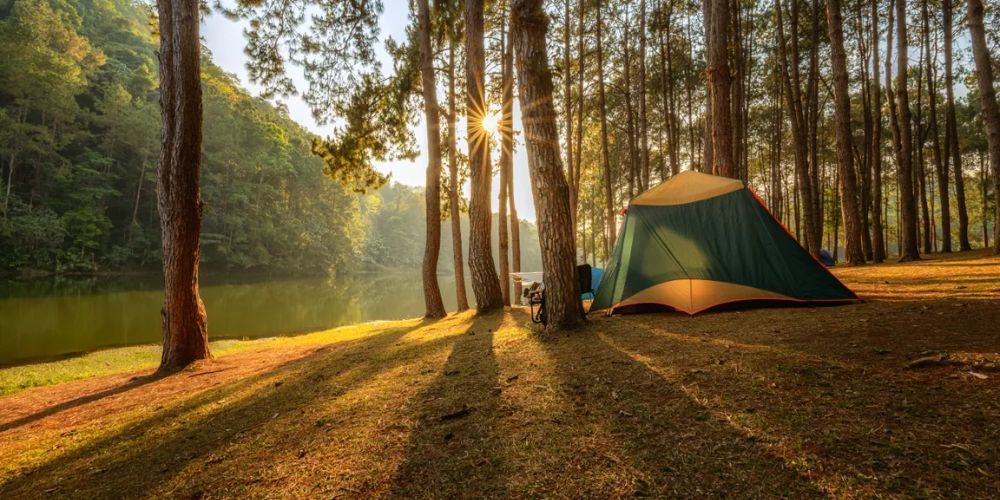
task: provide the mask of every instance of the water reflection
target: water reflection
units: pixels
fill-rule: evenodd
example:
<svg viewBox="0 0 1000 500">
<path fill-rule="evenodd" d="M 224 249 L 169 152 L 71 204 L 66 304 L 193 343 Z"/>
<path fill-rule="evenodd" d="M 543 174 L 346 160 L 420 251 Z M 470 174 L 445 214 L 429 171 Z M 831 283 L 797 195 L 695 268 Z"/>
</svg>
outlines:
<svg viewBox="0 0 1000 500">
<path fill-rule="evenodd" d="M 163 296 L 157 276 L 112 279 L 11 281 L 0 284 L 0 365 L 58 356 L 108 347 L 160 342 L 159 310 Z M 390 274 L 332 279 L 249 280 L 206 276 L 201 290 L 209 316 L 209 331 L 212 338 L 255 338 L 293 334 L 367 321 L 399 319 L 420 316 L 424 310 L 420 274 Z M 441 276 L 440 282 L 446 309 L 455 310 L 454 277 Z"/>
</svg>

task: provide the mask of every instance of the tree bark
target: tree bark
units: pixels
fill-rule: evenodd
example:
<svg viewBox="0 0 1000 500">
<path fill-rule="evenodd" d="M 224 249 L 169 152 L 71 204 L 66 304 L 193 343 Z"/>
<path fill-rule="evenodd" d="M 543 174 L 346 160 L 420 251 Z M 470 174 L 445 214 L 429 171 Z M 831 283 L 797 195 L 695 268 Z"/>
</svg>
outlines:
<svg viewBox="0 0 1000 500">
<path fill-rule="evenodd" d="M 702 171 L 712 173 L 714 168 L 712 130 L 712 118 L 713 114 L 712 109 L 711 84 L 708 78 L 707 70 L 710 66 L 712 40 L 712 29 L 711 27 L 713 19 L 712 13 L 714 0 L 702 0 L 703 14 L 704 51 L 706 60 L 706 70 L 705 107 L 703 123 L 702 152 L 703 159 L 701 163 Z"/>
<path fill-rule="evenodd" d="M 577 56 L 578 76 L 578 102 L 576 134 L 576 145 L 575 166 L 573 170 L 573 174 L 569 179 L 571 191 L 574 195 L 571 199 L 571 210 L 574 221 L 574 228 L 576 227 L 579 216 L 579 195 L 582 176 L 582 163 L 585 99 L 585 27 L 586 1 L 580 1 L 578 7 L 578 43 Z M 584 259 L 587 257 L 584 251 Z"/>
<path fill-rule="evenodd" d="M 501 146 L 506 153 L 506 158 L 502 157 L 501 168 L 506 170 L 506 179 L 507 187 L 506 191 L 507 199 L 500 203 L 507 203 L 508 209 L 511 252 L 511 264 L 512 272 L 517 273 L 521 271 L 520 234 L 519 220 L 514 198 L 513 165 L 514 146 L 513 119 L 513 51 L 512 36 L 508 31 L 504 55 L 505 73 L 507 78 L 502 87 Z M 521 281 L 514 281 L 514 302 L 519 301 L 522 293 Z"/>
<path fill-rule="evenodd" d="M 639 65 L 639 72 L 638 76 L 639 84 L 639 161 L 642 192 L 650 188 L 649 147 L 648 130 L 646 76 L 646 52 L 647 46 L 646 17 L 647 13 L 646 0 L 640 0 L 640 22 L 639 26 L 640 34 Z"/>
<path fill-rule="evenodd" d="M 731 15 L 730 44 L 732 48 L 731 84 L 731 112 L 733 127 L 733 137 L 732 146 L 735 177 L 746 183 L 748 182 L 748 157 L 746 149 L 746 143 L 748 131 L 748 123 L 749 101 L 747 93 L 748 81 L 746 72 L 748 67 L 747 49 L 752 49 L 753 36 L 747 37 L 743 36 L 745 17 L 746 3 L 738 0 L 729 0 Z M 752 45 L 748 48 L 747 41 Z"/>
<path fill-rule="evenodd" d="M 162 119 L 161 144 L 157 191 L 157 205 L 161 223 L 164 282 L 164 302 L 161 312 L 163 336 L 163 348 L 159 372 L 163 373 L 177 370 L 197 360 L 209 358 L 207 316 L 199 291 L 200 236 L 203 206 L 200 189 L 202 130 L 202 99 L 200 73 L 199 2 L 195 0 L 157 0 L 160 40 L 160 99 Z"/>
<path fill-rule="evenodd" d="M 503 307 L 500 284 L 492 254 L 491 243 L 491 214 L 490 209 L 491 169 L 489 157 L 489 142 L 487 133 L 482 126 L 482 121 L 488 110 L 485 96 L 484 55 L 484 12 L 483 0 L 467 0 L 465 4 L 467 113 L 467 136 L 469 156 L 471 195 L 469 207 L 470 234 L 469 261 L 473 291 L 476 298 L 478 312 L 486 312 Z"/>
<path fill-rule="evenodd" d="M 873 46 L 877 46 L 877 40 L 869 37 L 871 31 L 866 31 L 869 26 L 865 21 L 864 9 L 867 5 L 862 1 L 855 3 L 856 33 L 859 49 L 858 53 L 863 122 L 863 148 L 857 155 L 859 166 L 860 213 L 862 250 L 865 260 L 869 261 L 873 259 L 873 244 L 871 236 L 872 174 L 872 167 L 873 159 L 871 146 L 873 138 L 872 84 L 870 76 L 870 55 Z M 870 23 L 872 18 L 867 18 Z"/>
<path fill-rule="evenodd" d="M 783 221 L 788 221 L 784 216 L 784 205 L 782 187 L 783 174 L 781 169 L 782 161 L 781 155 L 783 138 L 782 133 L 783 118 L 781 114 L 781 106 L 782 88 L 780 79 L 775 78 L 771 97 L 772 103 L 771 115 L 769 164 L 770 169 L 768 205 L 777 218 Z"/>
<path fill-rule="evenodd" d="M 937 177 L 941 214 L 942 252 L 948 253 L 952 252 L 951 231 L 949 178 L 948 171 L 943 162 L 938 121 L 936 78 L 930 46 L 930 18 L 927 0 L 922 0 L 921 5 L 924 33 L 924 50 L 928 55 L 926 59 L 927 87 L 929 98 L 929 128 L 928 133 L 931 137 L 933 156 Z"/>
<path fill-rule="evenodd" d="M 960 147 L 957 131 L 957 124 L 953 85 L 953 8 L 951 0 L 942 0 L 945 62 L 946 113 L 945 149 L 944 158 L 946 170 L 950 157 L 955 179 L 955 187 L 959 227 L 958 231 L 959 241 L 959 249 L 963 251 L 972 250 L 968 235 L 969 231 L 969 220 L 966 202 L 963 172 Z"/>
<path fill-rule="evenodd" d="M 437 319 L 446 316 L 437 276 L 437 267 L 440 250 L 441 227 L 440 192 L 441 156 L 440 123 L 435 72 L 433 61 L 434 54 L 431 39 L 431 27 L 429 7 L 429 0 L 417 0 L 419 49 L 421 80 L 427 134 L 428 164 L 426 171 L 425 200 L 426 225 L 424 254 L 422 266 L 422 275 L 425 304 L 425 317 Z"/>
<path fill-rule="evenodd" d="M 573 123 L 572 88 L 571 54 L 570 50 L 571 32 L 571 0 L 564 0 L 563 50 L 564 54 L 564 68 L 562 81 L 564 85 L 565 138 L 566 148 L 566 166 L 570 189 L 569 193 L 574 239 L 576 234 L 576 210 L 578 193 L 574 190 L 575 169 L 573 141 Z"/>
<path fill-rule="evenodd" d="M 138 214 L 143 184 L 147 167 L 147 158 L 145 156 L 140 162 L 140 173 L 137 184 L 136 192 L 134 198 L 133 208 L 128 231 L 128 238 L 130 241 L 133 234 L 133 228 L 137 227 L 138 219 Z"/>
<path fill-rule="evenodd" d="M 898 115 L 898 110 L 895 104 L 895 94 L 893 90 L 892 71 L 892 42 L 895 29 L 895 8 L 896 0 L 890 0 L 887 19 L 887 39 L 885 65 L 886 81 L 885 88 L 887 104 L 890 114 L 889 118 L 894 156 L 897 160 L 901 155 L 901 148 L 900 129 Z M 901 245 L 899 201 L 900 191 L 899 179 L 897 174 L 896 190 L 894 194 L 897 210 L 895 229 L 895 239 L 897 246 L 896 254 L 901 255 Z M 887 242 L 890 228 L 887 223 L 886 232 L 886 238 Z M 888 218 L 888 198 L 885 211 Z"/>
<path fill-rule="evenodd" d="M 511 260 L 512 272 L 517 273 L 521 272 L 520 238 L 519 221 L 513 194 L 514 190 L 513 175 L 513 163 L 512 161 L 507 164 L 508 173 L 507 177 L 508 189 L 507 187 L 508 200 L 507 198 L 509 216 L 511 239 Z M 516 281 L 514 285 L 514 302 L 519 301 L 522 293 L 522 286 L 520 281 Z M 508 148 L 511 152 L 511 158 L 513 155 L 513 134 L 510 134 L 510 143 Z M 513 125 L 512 114 L 505 120 L 508 125 Z"/>
<path fill-rule="evenodd" d="M 631 57 L 629 11 L 626 5 L 625 19 L 623 28 L 624 32 L 622 39 L 622 50 L 624 55 L 623 80 L 626 117 L 626 131 L 629 162 L 628 179 L 628 192 L 627 197 L 630 199 L 643 191 L 640 170 L 640 164 L 638 148 L 636 142 L 636 129 L 632 90 L 633 86 L 631 79 L 631 68 L 632 62 Z"/>
<path fill-rule="evenodd" d="M 790 123 L 794 149 L 795 178 L 798 186 L 795 206 L 796 234 L 811 255 L 818 255 L 821 245 L 821 227 L 816 227 L 816 222 L 814 194 L 816 190 L 812 186 L 814 179 L 810 169 L 806 120 L 807 116 L 803 109 L 803 98 L 797 62 L 789 62 L 789 50 L 785 35 L 781 1 L 775 1 L 775 7 L 778 37 L 779 61 Z M 792 15 L 791 50 L 793 59 L 798 57 L 798 20 L 797 3 L 792 1 Z"/>
<path fill-rule="evenodd" d="M 603 28 L 603 2 L 598 0 L 597 11 L 597 46 L 598 68 L 598 90 L 601 142 L 601 155 L 606 216 L 606 235 L 604 247 L 605 260 L 610 257 L 611 249 L 614 245 L 616 236 L 616 225 L 614 199 L 609 154 L 609 143 L 607 125 L 606 91 L 604 77 Z"/>
<path fill-rule="evenodd" d="M 985 155 L 979 152 L 979 177 L 980 199 L 987 200 L 987 191 L 988 177 L 986 167 Z M 988 210 L 987 203 L 981 203 L 981 216 L 983 235 L 984 247 L 988 247 L 989 243 Z M 994 226 L 994 238 L 998 237 L 997 228 Z"/>
<path fill-rule="evenodd" d="M 835 104 L 839 188 L 843 199 L 840 205 L 844 222 L 845 242 L 845 257 L 851 265 L 863 265 L 865 261 L 861 243 L 861 234 L 860 213 L 858 202 L 850 118 L 850 102 L 846 58 L 843 42 L 843 20 L 841 12 L 840 0 L 827 0 L 827 15 L 829 36 L 831 44 L 831 57 L 834 85 L 833 89 Z"/>
<path fill-rule="evenodd" d="M 994 225 L 995 230 L 994 241 L 994 252 L 1000 255 L 1000 239 L 997 235 L 1000 228 L 1000 110 L 994 85 L 994 77 L 991 57 L 986 41 L 984 23 L 984 7 L 981 0 L 968 0 L 968 23 L 972 41 L 972 46 L 981 101 L 982 118 L 986 131 L 989 154 L 990 169 L 993 177 L 994 191 L 997 195 L 997 200 L 995 204 Z M 988 241 L 984 243 L 988 246 Z"/>
<path fill-rule="evenodd" d="M 913 128 L 916 135 L 914 147 L 915 160 L 913 166 L 913 175 L 914 187 L 919 204 L 920 214 L 920 226 L 918 230 L 918 239 L 921 243 L 923 253 L 931 253 L 931 218 L 928 204 L 926 184 L 926 164 L 924 152 L 926 139 L 926 129 L 923 125 L 923 91 L 924 63 L 927 55 L 920 44 L 916 78 L 917 98 Z"/>
<path fill-rule="evenodd" d="M 674 110 L 674 76 L 673 72 L 671 48 L 667 41 L 670 35 L 673 10 L 673 2 L 666 10 L 661 2 L 658 10 L 660 14 L 658 36 L 659 67 L 663 79 L 661 91 L 663 126 L 663 133 L 665 137 L 666 151 L 661 151 L 660 181 L 667 180 L 667 170 L 666 166 L 669 158 L 669 171 L 671 176 L 679 173 L 679 162 L 677 154 L 676 117 Z"/>
<path fill-rule="evenodd" d="M 920 259 L 917 243 L 917 209 L 914 196 L 912 159 L 913 149 L 911 117 L 909 105 L 907 79 L 908 59 L 908 44 L 906 6 L 906 0 L 896 0 L 897 44 L 898 62 L 896 82 L 896 102 L 900 143 L 899 154 L 897 158 L 900 193 L 900 207 L 902 228 L 901 245 L 901 262 Z"/>
<path fill-rule="evenodd" d="M 711 11 L 710 36 L 708 66 L 706 70 L 711 106 L 712 173 L 724 177 L 736 178 L 737 174 L 734 163 L 733 146 L 734 139 L 731 100 L 732 79 L 729 66 L 729 44 L 731 24 L 731 15 L 727 0 L 708 0 L 712 5 Z"/>
<path fill-rule="evenodd" d="M 511 306 L 510 289 L 509 250 L 507 210 L 508 191 L 511 185 L 508 178 L 511 172 L 512 157 L 510 148 L 512 147 L 512 130 L 507 128 L 507 115 L 512 112 L 512 96 L 511 91 L 512 83 L 512 54 L 511 45 L 512 37 L 508 34 L 506 17 L 501 23 L 501 55 L 502 65 L 501 86 L 502 91 L 501 102 L 502 110 L 500 131 L 501 137 L 501 155 L 499 169 L 500 173 L 498 203 L 499 212 L 498 217 L 498 248 L 499 254 L 501 295 L 504 306 Z"/>
<path fill-rule="evenodd" d="M 559 142 L 555 109 L 552 103 L 553 87 L 546 48 L 546 34 L 548 22 L 544 12 L 542 0 L 515 0 L 512 12 L 512 22 L 520 103 L 531 177 L 533 199 L 537 209 L 539 233 L 546 290 L 546 306 L 548 317 L 547 329 L 567 329 L 576 327 L 584 321 L 575 262 L 575 249 L 569 203 L 569 188 L 564 178 L 558 146 Z"/>
<path fill-rule="evenodd" d="M 454 274 L 456 294 L 457 311 L 461 312 L 469 309 L 465 279 L 460 212 L 459 183 L 456 129 L 457 110 L 455 81 L 456 55 L 456 40 L 451 36 L 449 42 L 448 91 L 448 149 L 449 183 L 448 187 L 449 203 L 449 215 L 451 224 Z"/>
<path fill-rule="evenodd" d="M 814 239 L 821 246 L 824 221 L 823 193 L 820 172 L 818 137 L 820 116 L 819 101 L 819 49 L 821 37 L 820 22 L 820 0 L 813 0 L 811 4 L 811 17 L 809 65 L 809 72 L 807 78 L 807 102 L 806 106 L 809 167 L 811 181 L 813 208 L 812 207 Z"/>
<path fill-rule="evenodd" d="M 873 114 L 873 134 L 870 149 L 873 182 L 872 219 L 872 260 L 876 263 L 882 263 L 886 256 L 885 240 L 883 231 L 882 214 L 883 193 L 882 182 L 882 108 L 880 83 L 879 32 L 878 0 L 871 0 L 872 30 L 872 68 L 873 74 L 871 95 Z"/>
</svg>

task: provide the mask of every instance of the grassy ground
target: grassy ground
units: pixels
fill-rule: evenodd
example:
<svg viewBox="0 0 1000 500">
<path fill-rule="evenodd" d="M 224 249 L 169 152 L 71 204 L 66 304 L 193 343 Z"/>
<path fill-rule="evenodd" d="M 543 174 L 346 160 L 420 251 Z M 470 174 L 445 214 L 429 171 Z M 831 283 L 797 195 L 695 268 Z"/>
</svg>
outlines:
<svg viewBox="0 0 1000 500">
<path fill-rule="evenodd" d="M 995 497 L 1000 488 L 1000 337 L 1000 259 L 975 253 L 919 263 L 839 269 L 836 273 L 867 302 L 842 307 L 761 309 L 712 313 L 691 318 L 673 313 L 594 318 L 583 331 L 557 335 L 539 335 L 522 310 L 479 316 L 461 313 L 438 322 L 409 321 L 356 326 L 230 354 L 165 379 L 147 379 L 143 372 L 105 376 L 28 390 L 0 398 L 0 499 L 34 496 L 113 497 L 347 496 L 460 497 L 754 496 L 835 497 L 904 496 Z"/>
<path fill-rule="evenodd" d="M 0 368 L 0 396 L 35 387 L 41 387 L 78 380 L 139 370 L 151 370 L 159 365 L 161 350 L 160 345 L 140 345 L 129 347 L 101 350 L 50 362 Z M 241 340 L 219 340 L 210 342 L 212 355 L 220 357 L 243 352 L 274 348 L 322 345 L 370 334 L 373 328 L 378 328 L 384 323 L 374 322 L 368 324 L 348 327 L 296 336 Z"/>
</svg>

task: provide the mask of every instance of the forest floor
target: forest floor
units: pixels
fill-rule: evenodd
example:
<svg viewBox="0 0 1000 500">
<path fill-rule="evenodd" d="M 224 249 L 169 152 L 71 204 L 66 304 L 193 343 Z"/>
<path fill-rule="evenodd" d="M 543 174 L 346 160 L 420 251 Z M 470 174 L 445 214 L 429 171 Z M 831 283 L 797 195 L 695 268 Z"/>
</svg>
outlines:
<svg viewBox="0 0 1000 500">
<path fill-rule="evenodd" d="M 148 370 L 34 388 L 0 398 L 0 498 L 56 497 L 370 497 L 541 497 L 702 496 L 755 497 L 996 497 L 1000 482 L 1000 258 L 974 252 L 911 263 L 836 269 L 835 273 L 864 299 L 863 303 L 838 307 L 754 309 L 709 313 L 694 317 L 666 313 L 609 317 L 595 315 L 582 331 L 558 335 L 538 333 L 523 309 L 485 315 L 457 314 L 439 322 L 409 321 L 361 325 L 323 332 L 322 342 L 302 342 L 228 354 L 166 378 L 150 378 Z"/>
</svg>

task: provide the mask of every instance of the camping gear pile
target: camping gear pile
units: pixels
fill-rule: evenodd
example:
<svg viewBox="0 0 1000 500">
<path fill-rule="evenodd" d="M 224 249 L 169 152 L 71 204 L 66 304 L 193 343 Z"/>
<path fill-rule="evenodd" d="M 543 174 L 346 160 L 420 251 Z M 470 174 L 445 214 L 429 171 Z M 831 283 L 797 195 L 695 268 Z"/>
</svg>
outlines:
<svg viewBox="0 0 1000 500">
<path fill-rule="evenodd" d="M 532 322 L 543 324 L 547 324 L 547 314 L 545 308 L 545 289 L 540 273 L 511 273 L 515 280 L 520 280 L 525 287 L 522 292 L 522 304 L 530 307 Z M 600 280 L 603 273 L 602 269 L 593 267 L 588 264 L 577 265 L 577 271 L 581 300 L 588 295 L 593 298 L 595 292 L 595 286 Z M 529 282 L 525 279 L 527 274 L 537 274 L 540 276 L 533 277 L 539 281 Z"/>
</svg>

